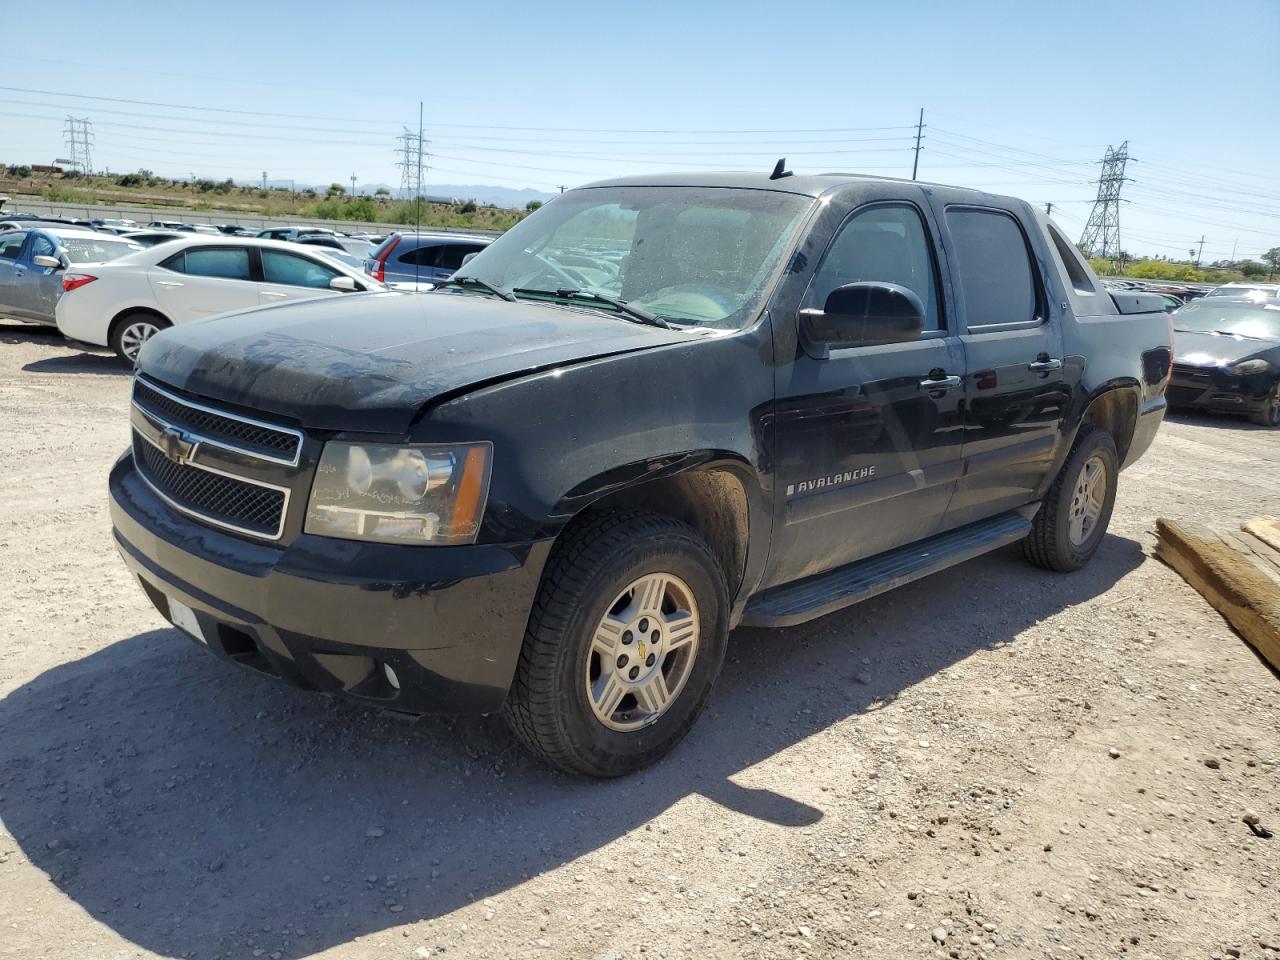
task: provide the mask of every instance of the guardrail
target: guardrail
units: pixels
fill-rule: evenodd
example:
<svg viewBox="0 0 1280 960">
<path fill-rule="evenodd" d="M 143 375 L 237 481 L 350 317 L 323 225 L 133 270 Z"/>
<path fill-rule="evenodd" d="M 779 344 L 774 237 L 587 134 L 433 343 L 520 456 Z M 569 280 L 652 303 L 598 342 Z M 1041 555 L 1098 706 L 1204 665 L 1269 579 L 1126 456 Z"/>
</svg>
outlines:
<svg viewBox="0 0 1280 960">
<path fill-rule="evenodd" d="M 170 207 L 156 208 L 61 203 L 20 197 L 10 197 L 3 213 L 25 213 L 38 215 L 87 219 L 128 219 L 136 221 L 140 227 L 153 220 L 162 220 L 209 224 L 234 223 L 262 228 L 278 226 L 320 226 L 346 233 L 363 232 L 384 234 L 394 231 L 405 232 L 413 230 L 413 225 L 344 220 L 331 220 L 291 217 L 280 217 L 229 211 L 196 211 Z M 423 232 L 470 235 L 499 236 L 502 231 L 448 227 L 423 226 Z"/>
</svg>

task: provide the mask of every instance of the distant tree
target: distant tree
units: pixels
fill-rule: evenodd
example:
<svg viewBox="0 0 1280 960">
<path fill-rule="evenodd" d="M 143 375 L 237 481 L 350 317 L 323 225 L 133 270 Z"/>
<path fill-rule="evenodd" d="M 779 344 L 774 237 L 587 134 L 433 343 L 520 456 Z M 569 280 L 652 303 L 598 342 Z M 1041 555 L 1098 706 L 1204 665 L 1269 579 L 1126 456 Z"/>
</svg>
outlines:
<svg viewBox="0 0 1280 960">
<path fill-rule="evenodd" d="M 473 199 L 467 199 L 459 208 L 459 212 L 463 214 L 475 213 L 478 209 L 476 201 Z"/>
<path fill-rule="evenodd" d="M 532 200 L 527 203 L 525 208 L 527 212 L 534 212 L 542 206 L 542 202 L 537 200 Z"/>
<path fill-rule="evenodd" d="M 1263 264 L 1253 260 L 1245 260 L 1238 263 L 1238 268 L 1243 276 L 1247 279 L 1259 279 L 1267 275 L 1267 267 Z"/>
<path fill-rule="evenodd" d="M 327 195 L 331 197 L 338 196 L 345 196 L 346 190 L 342 184 L 335 182 L 330 184 L 327 190 Z"/>
<path fill-rule="evenodd" d="M 1268 280 L 1272 279 L 1276 272 L 1280 270 L 1280 246 L 1269 249 L 1262 256 L 1262 260 L 1269 266 L 1268 276 Z"/>
<path fill-rule="evenodd" d="M 72 168 L 64 171 L 63 175 L 64 179 L 76 180 L 81 178 L 85 175 L 78 169 Z"/>
<path fill-rule="evenodd" d="M 9 165 L 7 169 L 10 176 L 19 179 L 26 179 L 30 177 L 32 173 L 31 166 L 23 164 Z"/>
<path fill-rule="evenodd" d="M 389 198 L 391 195 L 391 191 L 384 187 L 379 187 L 374 192 L 374 196 L 380 199 Z"/>
</svg>

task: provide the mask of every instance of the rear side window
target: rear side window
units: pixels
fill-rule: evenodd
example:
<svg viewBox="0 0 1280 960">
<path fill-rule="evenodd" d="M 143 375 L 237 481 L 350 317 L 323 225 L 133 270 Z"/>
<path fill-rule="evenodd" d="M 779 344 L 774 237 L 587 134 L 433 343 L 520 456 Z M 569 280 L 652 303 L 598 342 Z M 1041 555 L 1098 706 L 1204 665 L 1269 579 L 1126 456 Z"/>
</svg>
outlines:
<svg viewBox="0 0 1280 960">
<path fill-rule="evenodd" d="M 188 250 L 164 262 L 163 266 L 171 270 L 190 275 L 225 279 L 250 280 L 249 251 L 245 248 L 233 248 L 220 247 Z"/>
<path fill-rule="evenodd" d="M 1088 295 L 1096 292 L 1085 268 L 1079 251 L 1068 241 L 1054 225 L 1048 224 L 1048 231 L 1062 266 L 1065 270 L 1072 286 L 1077 293 Z"/>
<path fill-rule="evenodd" d="M 432 267 L 437 266 L 437 257 L 443 248 L 439 245 L 422 245 L 412 250 L 407 251 L 399 255 L 397 262 L 411 266 Z"/>
<path fill-rule="evenodd" d="M 1036 321 L 1038 300 L 1034 273 L 1027 244 L 1019 224 L 1010 214 L 998 210 L 950 207 L 946 211 L 947 224 L 952 237 L 956 256 L 956 273 L 969 327 Z"/>
<path fill-rule="evenodd" d="M 331 280 L 340 275 L 339 271 L 329 268 L 307 258 L 279 251 L 263 250 L 261 254 L 264 278 L 265 282 L 319 288 L 327 288 Z"/>
<path fill-rule="evenodd" d="M 66 253 L 67 259 L 72 263 L 98 263 L 110 261 L 142 248 L 131 241 L 127 242 L 94 238 L 67 237 L 63 236 L 60 241 Z"/>
<path fill-rule="evenodd" d="M 27 231 L 16 231 L 11 233 L 0 234 L 0 259 L 16 260 L 22 251 L 27 234 Z"/>
</svg>

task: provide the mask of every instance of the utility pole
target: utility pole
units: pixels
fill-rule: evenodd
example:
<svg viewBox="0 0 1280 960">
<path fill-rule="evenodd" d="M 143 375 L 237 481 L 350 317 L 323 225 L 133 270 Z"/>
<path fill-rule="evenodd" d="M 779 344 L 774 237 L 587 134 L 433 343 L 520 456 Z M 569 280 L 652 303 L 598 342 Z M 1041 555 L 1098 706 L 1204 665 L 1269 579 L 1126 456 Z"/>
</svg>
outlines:
<svg viewBox="0 0 1280 960">
<path fill-rule="evenodd" d="M 1053 202 L 1046 202 L 1045 208 L 1046 210 L 1046 214 L 1051 216 L 1053 207 Z"/>
<path fill-rule="evenodd" d="M 267 191 L 267 187 L 268 173 L 264 170 L 262 173 L 262 189 L 264 192 Z"/>
<path fill-rule="evenodd" d="M 351 195 L 353 198 L 356 194 L 357 174 L 353 172 L 350 177 L 351 182 L 352 186 L 351 191 Z"/>
<path fill-rule="evenodd" d="M 1203 234 L 1199 241 L 1195 261 L 1195 266 L 1198 270 L 1201 264 L 1203 247 L 1205 242 L 1205 237 Z"/>
<path fill-rule="evenodd" d="M 558 185 L 559 192 L 562 194 L 564 193 L 566 189 L 565 185 Z"/>
<path fill-rule="evenodd" d="M 1098 192 L 1087 223 L 1081 237 L 1080 246 L 1087 257 L 1097 256 L 1110 257 L 1120 254 L 1119 216 L 1121 187 L 1126 180 L 1125 167 L 1129 159 L 1127 139 L 1117 148 L 1108 147 L 1101 163 L 1102 169 L 1098 183 Z"/>
<path fill-rule="evenodd" d="M 1236 262 L 1236 255 L 1238 243 L 1238 238 L 1233 241 L 1233 246 L 1231 258 L 1231 262 L 1233 266 Z"/>
<path fill-rule="evenodd" d="M 923 121 L 923 115 L 924 111 L 922 106 L 920 110 L 916 133 L 916 140 L 914 150 L 913 168 L 911 180 L 917 180 L 918 163 L 921 147 L 922 131 L 924 126 Z"/>
</svg>

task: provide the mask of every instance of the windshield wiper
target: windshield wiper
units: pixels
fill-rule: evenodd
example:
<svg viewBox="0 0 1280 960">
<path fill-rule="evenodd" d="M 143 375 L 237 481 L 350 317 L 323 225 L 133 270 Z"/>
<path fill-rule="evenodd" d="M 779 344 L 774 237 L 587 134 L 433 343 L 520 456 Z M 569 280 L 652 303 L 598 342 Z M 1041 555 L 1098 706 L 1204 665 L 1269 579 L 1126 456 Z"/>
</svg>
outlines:
<svg viewBox="0 0 1280 960">
<path fill-rule="evenodd" d="M 595 301 L 613 307 L 621 313 L 641 323 L 665 329 L 675 329 L 672 324 L 660 317 L 623 301 L 591 290 L 574 288 L 563 288 L 552 291 L 520 288 L 515 288 L 513 293 L 537 296 L 552 296 L 563 299 L 583 299 Z"/>
<path fill-rule="evenodd" d="M 465 289 L 470 285 L 474 285 L 509 302 L 515 302 L 517 298 L 512 292 L 474 276 L 459 276 L 455 275 L 447 279 L 436 283 L 437 287 L 456 285 Z"/>
</svg>

